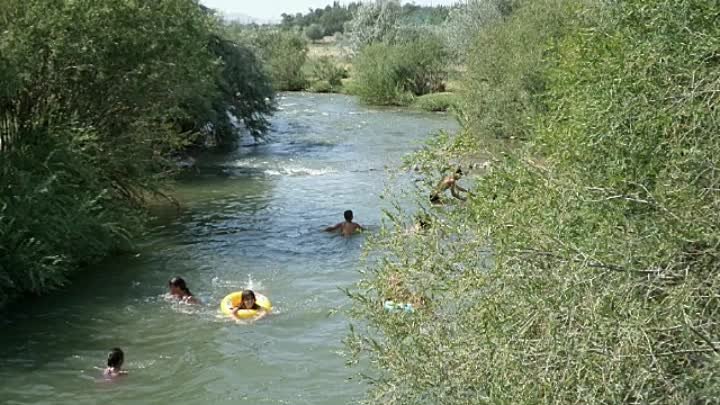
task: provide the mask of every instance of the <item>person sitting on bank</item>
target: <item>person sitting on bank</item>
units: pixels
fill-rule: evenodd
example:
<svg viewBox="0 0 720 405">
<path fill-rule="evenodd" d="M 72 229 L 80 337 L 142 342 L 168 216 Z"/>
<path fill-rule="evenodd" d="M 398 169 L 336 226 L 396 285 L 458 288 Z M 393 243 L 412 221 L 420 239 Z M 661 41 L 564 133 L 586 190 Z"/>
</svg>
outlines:
<svg viewBox="0 0 720 405">
<path fill-rule="evenodd" d="M 364 230 L 365 228 L 358 224 L 353 222 L 353 218 L 354 216 L 352 210 L 346 210 L 344 213 L 345 222 L 339 223 L 333 226 L 328 227 L 324 230 L 327 232 L 332 232 L 340 230 L 343 236 L 348 237 L 350 236 L 358 230 Z"/>
<path fill-rule="evenodd" d="M 467 197 L 460 195 L 460 192 L 470 193 L 470 192 L 457 184 L 463 174 L 462 170 L 459 166 L 453 175 L 446 176 L 442 179 L 431 193 L 430 196 L 430 202 L 434 204 L 443 204 L 442 195 L 446 190 L 450 189 L 451 195 L 455 198 L 462 201 L 466 201 Z"/>
</svg>

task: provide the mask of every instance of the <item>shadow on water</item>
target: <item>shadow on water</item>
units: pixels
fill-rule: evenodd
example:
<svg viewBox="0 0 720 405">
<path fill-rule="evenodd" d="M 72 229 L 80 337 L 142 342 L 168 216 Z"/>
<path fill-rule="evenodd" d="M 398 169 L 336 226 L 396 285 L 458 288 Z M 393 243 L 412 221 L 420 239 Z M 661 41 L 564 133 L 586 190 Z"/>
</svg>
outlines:
<svg viewBox="0 0 720 405">
<path fill-rule="evenodd" d="M 366 234 L 345 238 L 321 231 L 327 226 L 341 221 L 344 209 L 353 209 L 357 221 L 376 233 L 384 202 L 378 197 L 385 185 L 387 167 L 394 167 L 431 132 L 443 128 L 453 130 L 456 126 L 448 116 L 412 113 L 400 110 L 367 110 L 348 97 L 336 95 L 283 94 L 271 135 L 266 143 L 240 147 L 229 154 L 208 153 L 198 159 L 198 167 L 178 180 L 176 194 L 182 209 L 161 211 L 146 237 L 140 242 L 138 255 L 114 258 L 79 274 L 68 288 L 37 298 L 30 298 L 7 309 L 0 320 L 0 402 L 11 404 L 94 404 L 101 401 L 124 405 L 174 402 L 180 404 L 228 404 L 232 403 L 337 405 L 353 402 L 366 388 L 350 379 L 356 370 L 347 369 L 338 353 L 348 325 L 342 310 L 350 304 L 338 287 L 347 287 L 357 279 L 357 264 Z M 255 324 L 239 325 L 218 314 L 219 301 L 227 294 L 250 285 L 272 299 L 275 313 Z M 99 381 L 96 366 L 102 366 L 108 349 L 116 346 L 124 348 L 129 376 L 110 384 Z M 174 275 L 181 275 L 204 304 L 193 308 L 165 300 L 166 282 Z"/>
</svg>

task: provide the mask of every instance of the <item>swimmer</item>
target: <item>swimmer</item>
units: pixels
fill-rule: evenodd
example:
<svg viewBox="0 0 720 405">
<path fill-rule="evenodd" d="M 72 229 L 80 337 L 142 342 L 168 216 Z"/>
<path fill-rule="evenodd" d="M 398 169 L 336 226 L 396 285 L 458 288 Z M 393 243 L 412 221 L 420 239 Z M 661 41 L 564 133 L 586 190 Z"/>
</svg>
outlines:
<svg viewBox="0 0 720 405">
<path fill-rule="evenodd" d="M 256 299 L 255 294 L 252 290 L 247 289 L 243 291 L 241 297 L 241 303 L 237 307 L 233 308 L 232 314 L 237 318 L 238 311 L 243 310 L 257 310 L 257 316 L 253 319 L 258 320 L 268 315 L 266 309 L 260 306 L 256 303 Z"/>
<path fill-rule="evenodd" d="M 435 188 L 430 195 L 430 202 L 434 204 L 442 204 L 442 200 L 441 196 L 446 190 L 450 189 L 452 196 L 459 200 L 466 201 L 467 197 L 461 196 L 458 192 L 465 192 L 469 194 L 471 193 L 457 184 L 463 174 L 462 170 L 459 166 L 453 175 L 444 177 Z"/>
<path fill-rule="evenodd" d="M 187 289 L 186 283 L 183 278 L 177 277 L 173 277 L 168 283 L 170 296 L 177 299 L 181 302 L 189 304 L 198 304 L 201 302 L 195 298 L 188 288 Z"/>
<path fill-rule="evenodd" d="M 365 230 L 362 226 L 356 223 L 352 222 L 354 216 L 352 210 L 346 210 L 344 213 L 345 222 L 339 223 L 333 226 L 328 227 L 323 231 L 329 232 L 333 232 L 339 229 L 344 237 L 348 237 L 352 235 L 355 231 L 360 230 Z"/>
<path fill-rule="evenodd" d="M 126 375 L 128 371 L 122 370 L 122 366 L 124 361 L 124 355 L 123 351 L 119 348 L 114 348 L 109 352 L 107 360 L 107 368 L 104 369 L 103 374 L 106 378 L 113 378 L 117 377 L 121 375 Z"/>
</svg>

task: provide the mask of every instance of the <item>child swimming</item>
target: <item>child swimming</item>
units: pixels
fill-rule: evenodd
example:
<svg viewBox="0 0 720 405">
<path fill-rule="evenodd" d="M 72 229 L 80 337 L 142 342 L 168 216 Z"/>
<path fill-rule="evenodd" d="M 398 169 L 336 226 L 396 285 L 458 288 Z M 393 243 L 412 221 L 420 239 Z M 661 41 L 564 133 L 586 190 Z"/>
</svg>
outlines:
<svg viewBox="0 0 720 405">
<path fill-rule="evenodd" d="M 185 280 L 179 277 L 173 277 L 168 283 L 170 296 L 177 299 L 181 302 L 189 304 L 198 304 L 201 302 L 195 298 L 188 288 L 186 284 Z"/>
<path fill-rule="evenodd" d="M 104 369 L 103 374 L 106 378 L 113 378 L 117 377 L 121 375 L 126 375 L 128 371 L 122 370 L 122 366 L 124 361 L 124 355 L 123 351 L 119 348 L 114 348 L 109 352 L 107 360 L 107 368 Z"/>
<path fill-rule="evenodd" d="M 255 320 L 261 319 L 267 315 L 267 311 L 263 308 L 257 304 L 255 294 L 252 290 L 247 289 L 242 291 L 241 300 L 240 304 L 237 307 L 233 308 L 232 315 L 238 319 L 237 313 L 241 310 L 253 310 L 257 311 L 257 316 L 254 317 Z"/>
</svg>

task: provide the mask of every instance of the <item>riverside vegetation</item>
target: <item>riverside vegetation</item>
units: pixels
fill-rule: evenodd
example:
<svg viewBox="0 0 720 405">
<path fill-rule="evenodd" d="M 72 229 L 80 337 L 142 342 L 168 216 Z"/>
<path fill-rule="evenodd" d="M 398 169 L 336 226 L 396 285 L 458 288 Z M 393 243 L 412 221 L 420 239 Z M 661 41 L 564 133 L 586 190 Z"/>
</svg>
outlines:
<svg viewBox="0 0 720 405">
<path fill-rule="evenodd" d="M 342 92 L 358 96 L 364 102 L 371 105 L 386 105 L 407 106 L 417 101 L 416 107 L 432 111 L 445 111 L 455 103 L 454 95 L 450 93 L 421 100 L 421 96 L 444 91 L 452 67 L 448 63 L 451 49 L 455 49 L 450 31 L 458 22 L 451 16 L 451 8 L 421 6 L 391 2 L 341 5 L 336 1 L 332 6 L 310 10 L 308 14 L 284 15 L 282 23 L 277 26 L 262 26 L 228 23 L 228 30 L 252 47 L 256 48 L 272 77 L 275 88 L 282 91 Z M 332 37 L 329 41 L 317 42 Z"/>
<path fill-rule="evenodd" d="M 207 10 L 191 0 L 167 0 L 155 2 L 66 1 L 4 0 L 0 6 L 0 235 L 0 304 L 20 294 L 39 293 L 64 285 L 72 271 L 95 262 L 110 254 L 130 250 L 132 236 L 141 230 L 146 199 L 166 195 L 162 192 L 179 156 L 190 149 L 211 145 L 230 146 L 237 140 L 237 132 L 228 111 L 255 137 L 261 134 L 274 107 L 271 82 L 253 50 L 228 39 L 220 22 Z"/>
<path fill-rule="evenodd" d="M 365 360 L 371 364 L 369 404 L 569 404 L 711 404 L 719 396 L 720 276 L 720 112 L 720 6 L 713 0 L 628 0 L 612 2 L 589 0 L 484 0 L 468 2 L 467 14 L 484 16 L 464 26 L 469 39 L 457 114 L 465 129 L 455 136 L 442 134 L 407 161 L 430 179 L 407 196 L 389 195 L 390 200 L 411 199 L 429 227 L 408 235 L 413 219 L 405 209 L 388 210 L 385 226 L 369 248 L 378 258 L 368 263 L 361 283 L 347 292 L 354 298 L 354 315 L 360 320 L 346 341 L 351 361 Z M 469 202 L 440 208 L 430 208 L 426 198 L 438 175 L 457 163 L 466 167 L 484 155 L 492 164 L 475 178 Z M 382 303 L 387 299 L 415 303 L 415 313 L 386 313 Z"/>
</svg>

